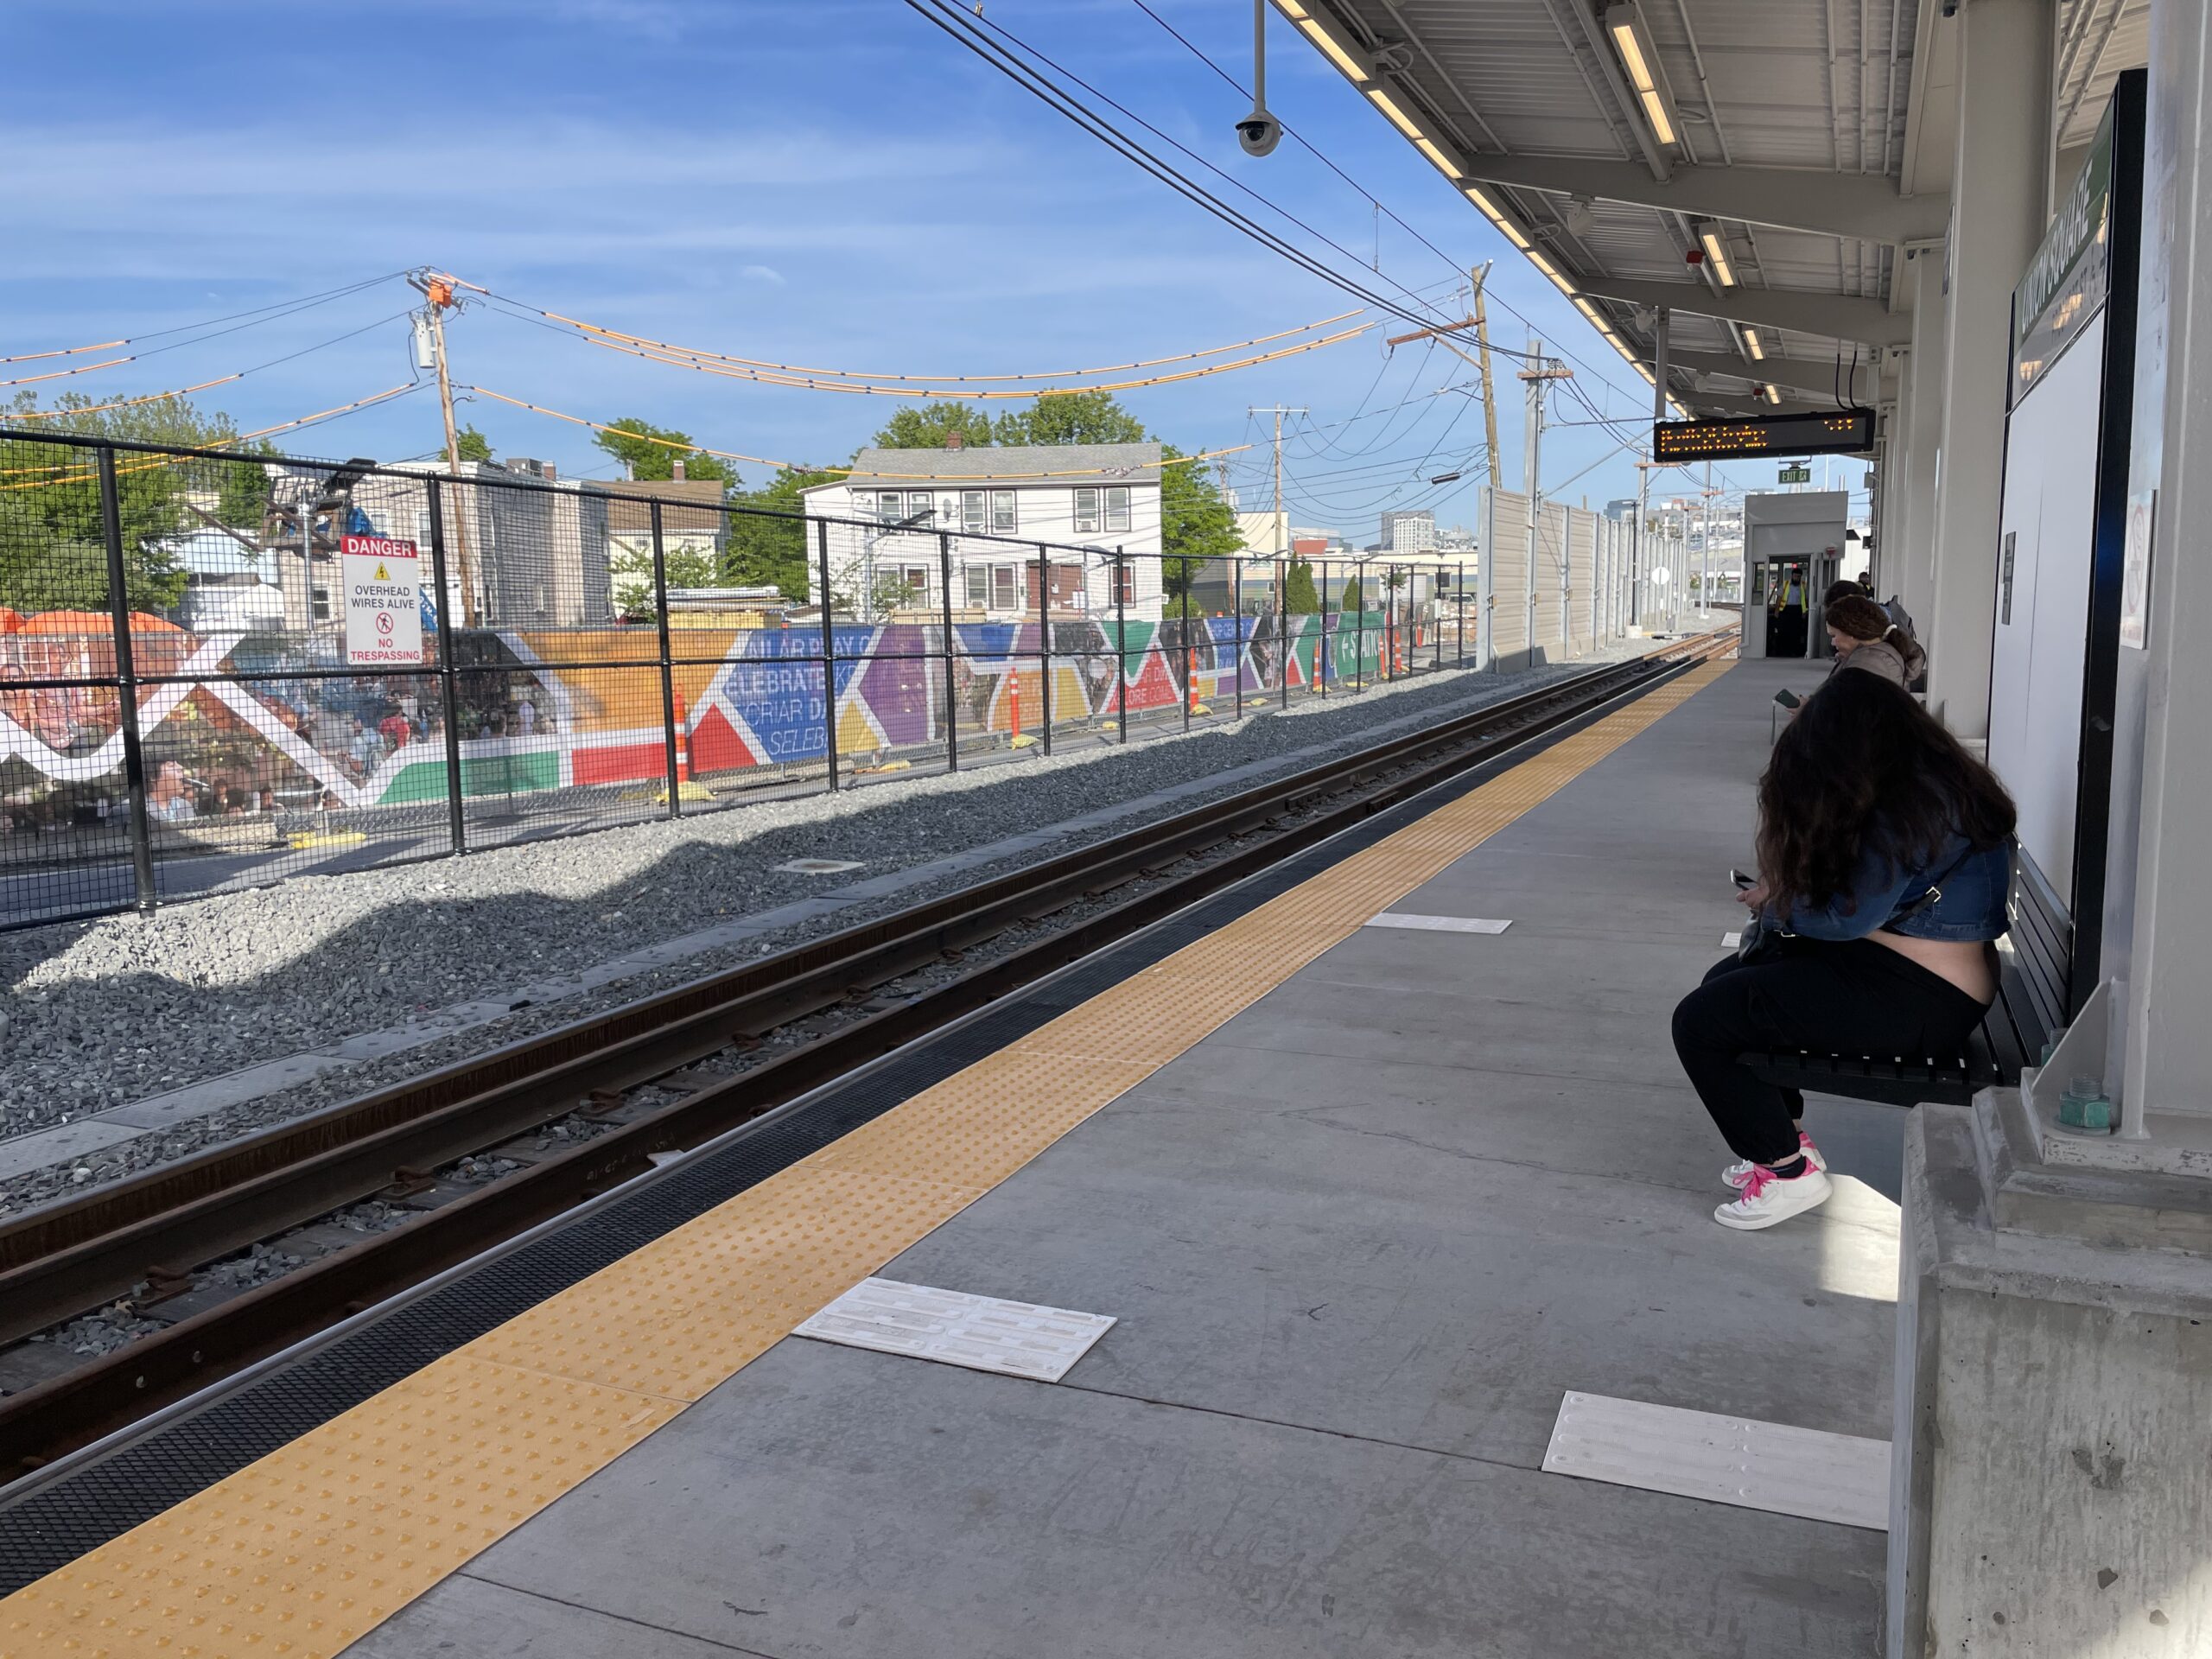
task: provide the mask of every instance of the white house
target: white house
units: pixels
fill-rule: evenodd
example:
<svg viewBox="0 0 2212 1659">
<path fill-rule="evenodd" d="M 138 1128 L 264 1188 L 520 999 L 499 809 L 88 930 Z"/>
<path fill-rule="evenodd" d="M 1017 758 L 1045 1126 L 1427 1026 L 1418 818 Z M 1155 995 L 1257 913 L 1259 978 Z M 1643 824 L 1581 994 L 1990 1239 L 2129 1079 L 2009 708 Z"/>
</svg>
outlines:
<svg viewBox="0 0 2212 1659">
<path fill-rule="evenodd" d="M 1112 617 L 1118 607 L 1129 620 L 1158 620 L 1162 614 L 1160 444 L 1134 444 L 862 450 L 849 477 L 804 491 L 808 515 L 836 521 L 827 525 L 830 584 L 838 610 L 874 618 L 895 610 L 938 610 L 945 604 L 941 572 L 949 550 L 955 612 L 1007 619 L 1035 614 L 1040 580 L 1053 613 Z M 809 537 L 810 598 L 818 604 L 821 565 L 817 532 Z"/>
</svg>

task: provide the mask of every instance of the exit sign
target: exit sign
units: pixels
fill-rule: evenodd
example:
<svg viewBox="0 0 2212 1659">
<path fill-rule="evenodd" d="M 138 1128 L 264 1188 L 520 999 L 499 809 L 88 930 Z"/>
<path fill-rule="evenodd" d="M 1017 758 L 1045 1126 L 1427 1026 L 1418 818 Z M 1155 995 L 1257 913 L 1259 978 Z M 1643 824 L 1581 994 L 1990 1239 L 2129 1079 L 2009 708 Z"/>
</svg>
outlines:
<svg viewBox="0 0 2212 1659">
<path fill-rule="evenodd" d="M 1786 466 L 1779 468 L 1778 481 L 1783 484 L 1800 484 L 1809 483 L 1811 480 L 1810 467 L 1801 466 Z"/>
</svg>

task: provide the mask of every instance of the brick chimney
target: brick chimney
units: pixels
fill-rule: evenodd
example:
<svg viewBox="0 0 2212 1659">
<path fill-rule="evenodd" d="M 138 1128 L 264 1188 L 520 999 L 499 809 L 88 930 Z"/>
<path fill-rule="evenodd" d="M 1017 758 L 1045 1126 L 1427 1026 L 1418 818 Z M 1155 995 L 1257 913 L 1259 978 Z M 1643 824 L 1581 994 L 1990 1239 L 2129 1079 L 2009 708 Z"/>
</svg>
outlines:
<svg viewBox="0 0 2212 1659">
<path fill-rule="evenodd" d="M 944 448 L 950 451 L 957 451 L 964 448 L 965 438 L 963 431 L 955 427 L 947 432 L 944 442 Z"/>
<path fill-rule="evenodd" d="M 679 456 L 674 459 L 672 465 L 672 479 L 677 481 L 683 481 L 686 476 L 686 465 L 684 458 Z"/>
<path fill-rule="evenodd" d="M 548 482 L 556 481 L 557 478 L 556 464 L 549 461 L 543 464 L 543 476 Z"/>
</svg>

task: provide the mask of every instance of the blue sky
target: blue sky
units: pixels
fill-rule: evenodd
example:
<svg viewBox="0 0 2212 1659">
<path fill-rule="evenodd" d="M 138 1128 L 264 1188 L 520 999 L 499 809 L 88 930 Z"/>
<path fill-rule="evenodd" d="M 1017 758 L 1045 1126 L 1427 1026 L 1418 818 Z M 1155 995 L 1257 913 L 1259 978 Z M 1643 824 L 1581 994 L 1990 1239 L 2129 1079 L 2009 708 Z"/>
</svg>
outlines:
<svg viewBox="0 0 2212 1659">
<path fill-rule="evenodd" d="M 76 1 L 0 13 L 5 243 L 0 249 L 0 355 L 170 328 L 428 263 L 537 306 L 637 333 L 766 359 L 874 372 L 989 374 L 1103 364 L 1219 345 L 1334 314 L 1357 303 L 1181 200 L 973 58 L 900 0 L 381 0 L 377 5 Z M 1236 93 L 1128 0 L 990 0 L 988 16 L 1367 262 L 1369 284 L 1446 296 L 1463 265 L 1494 258 L 1492 339 L 1518 348 L 1533 327 L 1579 362 L 1579 384 L 1609 416 L 1648 419 L 1649 391 L 1553 291 L 1279 19 L 1270 23 L 1270 106 L 1442 252 L 1426 247 L 1292 142 L 1258 162 L 1236 146 Z M 1368 541 L 1384 506 L 1434 504 L 1442 520 L 1472 523 L 1479 409 L 1448 387 L 1472 375 L 1443 352 L 1379 344 L 1408 325 L 1392 319 L 1360 340 L 1247 371 L 1124 395 L 1156 432 L 1191 450 L 1252 441 L 1247 407 L 1281 402 L 1313 411 L 1287 447 L 1293 518 Z M 622 357 L 480 307 L 448 324 L 457 378 L 595 420 L 640 415 L 718 448 L 799 461 L 842 460 L 891 414 L 891 400 L 741 384 Z M 249 430 L 346 402 L 411 378 L 404 284 L 394 280 L 296 315 L 63 384 L 107 397 L 161 390 L 317 348 L 202 396 Z M 299 454 L 398 459 L 439 447 L 435 398 L 422 393 L 281 441 Z M 1548 432 L 1545 485 L 1594 504 L 1634 490 L 1634 473 L 1602 426 Z M 574 473 L 610 470 L 583 430 L 481 399 L 461 411 L 505 454 L 537 454 Z M 1250 73 L 1250 12 L 1242 0 L 1155 0 L 1156 8 L 1241 80 Z M 1517 362 L 1499 358 L 1504 473 L 1517 486 L 1522 467 Z M 1236 457 L 1247 505 L 1265 505 L 1263 450 Z M 1299 245 L 1341 266 L 1344 257 L 1270 219 Z M 1468 484 L 1431 490 L 1426 476 L 1465 466 Z"/>
</svg>

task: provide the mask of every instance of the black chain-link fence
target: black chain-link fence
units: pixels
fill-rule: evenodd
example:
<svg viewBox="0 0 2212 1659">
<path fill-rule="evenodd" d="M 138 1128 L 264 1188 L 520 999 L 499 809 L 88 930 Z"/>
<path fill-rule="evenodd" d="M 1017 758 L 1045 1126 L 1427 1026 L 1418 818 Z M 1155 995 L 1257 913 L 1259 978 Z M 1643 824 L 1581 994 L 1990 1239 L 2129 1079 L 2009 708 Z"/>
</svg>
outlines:
<svg viewBox="0 0 2212 1659">
<path fill-rule="evenodd" d="M 862 786 L 895 774 L 969 768 L 1235 719 L 1260 707 L 1342 694 L 1475 658 L 1472 562 L 1174 557 L 1147 545 L 1060 543 L 976 532 L 957 499 L 883 518 L 777 516 L 723 505 L 717 486 L 575 481 L 493 466 L 408 467 L 158 449 L 0 428 L 0 927 L 18 926 L 653 818 L 714 810 L 754 798 Z M 766 588 L 722 581 L 741 537 L 753 552 L 767 537 L 804 575 Z"/>
</svg>

